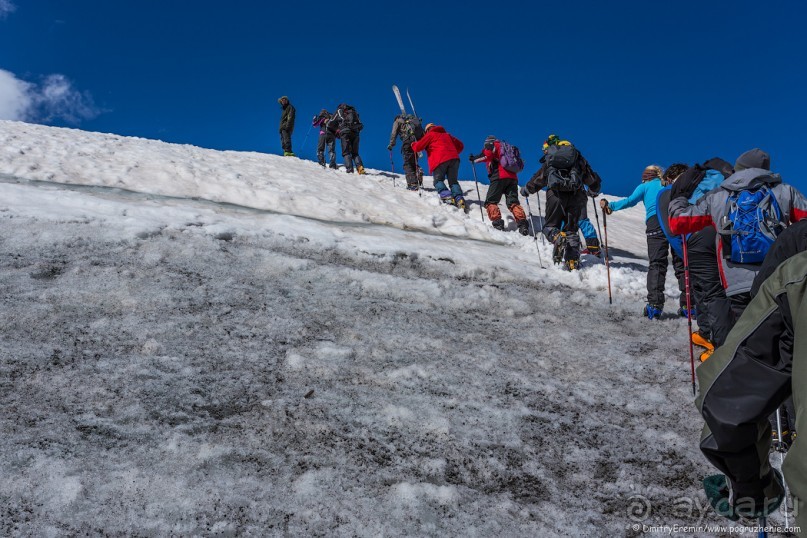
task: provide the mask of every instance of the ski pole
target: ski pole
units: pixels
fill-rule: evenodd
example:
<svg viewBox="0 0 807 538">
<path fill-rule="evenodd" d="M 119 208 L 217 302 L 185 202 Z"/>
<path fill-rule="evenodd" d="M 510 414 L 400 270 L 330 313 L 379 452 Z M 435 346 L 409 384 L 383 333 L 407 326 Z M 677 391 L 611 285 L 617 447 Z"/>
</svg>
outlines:
<svg viewBox="0 0 807 538">
<path fill-rule="evenodd" d="M 303 151 L 305 147 L 310 133 L 313 126 L 313 125 L 314 124 L 310 125 L 308 130 L 304 138 L 304 141 L 300 149 L 300 155 L 303 155 Z"/>
<path fill-rule="evenodd" d="M 609 300 L 609 304 L 612 304 L 612 293 L 611 289 L 610 268 L 609 256 L 608 247 L 607 224 L 607 220 L 606 213 L 604 209 L 602 209 L 603 221 L 604 236 L 605 258 L 607 277 L 608 290 Z M 596 205 L 595 207 L 595 214 L 596 212 Z"/>
<path fill-rule="evenodd" d="M 415 159 L 416 169 L 416 175 L 418 183 L 418 191 L 419 197 L 422 197 L 422 193 L 423 185 L 422 187 L 423 179 L 423 171 L 420 165 L 420 154 L 413 151 Z"/>
<path fill-rule="evenodd" d="M 540 251 L 540 247 L 538 246 L 537 237 L 533 221 L 533 216 L 531 212 L 531 209 L 528 197 L 524 197 L 528 208 L 529 219 L 530 225 L 536 248 L 539 258 L 539 262 L 542 269 L 546 268 L 543 264 Z"/>
<path fill-rule="evenodd" d="M 482 204 L 481 195 L 479 190 L 477 176 L 475 167 L 475 163 L 472 163 L 472 169 L 474 178 L 479 201 L 480 203 L 480 214 L 483 224 L 484 222 L 484 214 L 482 208 Z"/>
<path fill-rule="evenodd" d="M 783 439 L 783 434 L 781 412 L 781 405 L 776 411 L 777 430 L 778 442 L 779 440 L 778 447 L 774 447 L 779 454 L 780 458 L 780 471 L 784 461 L 784 453 L 787 452 Z M 782 509 L 785 519 L 785 527 L 789 527 L 789 519 L 787 501 L 789 494 L 786 482 L 785 487 L 784 508 Z"/>
<path fill-rule="evenodd" d="M 685 285 L 688 325 L 688 336 L 691 364 L 691 375 L 693 395 L 694 397 L 696 394 L 695 367 L 694 358 L 694 351 L 692 339 L 692 323 L 691 318 L 692 308 L 691 304 L 689 260 L 686 236 L 682 235 L 684 262 Z"/>
<path fill-rule="evenodd" d="M 542 225 L 543 228 L 544 225 L 544 220 L 542 216 L 541 204 L 540 201 L 540 190 L 536 192 L 536 199 L 538 206 L 539 220 Z M 542 245 L 546 245 L 546 241 L 544 233 L 542 231 L 541 236 Z"/>
<path fill-rule="evenodd" d="M 594 206 L 595 212 L 595 217 L 597 224 L 598 235 L 599 235 L 598 239 L 602 242 L 602 232 L 600 228 L 600 225 L 599 218 L 597 210 L 596 197 L 592 197 L 592 202 Z"/>
<path fill-rule="evenodd" d="M 392 151 L 390 148 L 389 153 L 392 173 L 393 175 L 393 187 L 396 187 L 395 177 L 395 173 L 393 157 Z"/>
</svg>

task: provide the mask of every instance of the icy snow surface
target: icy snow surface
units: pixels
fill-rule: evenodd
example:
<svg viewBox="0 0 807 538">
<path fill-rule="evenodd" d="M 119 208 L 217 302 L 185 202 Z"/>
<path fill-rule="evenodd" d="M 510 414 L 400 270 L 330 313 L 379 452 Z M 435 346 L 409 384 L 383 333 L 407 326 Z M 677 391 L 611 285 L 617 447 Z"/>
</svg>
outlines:
<svg viewBox="0 0 807 538">
<path fill-rule="evenodd" d="M 685 321 L 671 317 L 655 323 L 639 318 L 645 292 L 644 210 L 639 206 L 608 218 L 614 304 L 608 305 L 605 266 L 588 256 L 582 271 L 569 274 L 551 265 L 551 247 L 518 235 L 510 217 L 507 233 L 492 230 L 473 202 L 469 214 L 439 204 L 434 191 L 406 192 L 403 178 L 380 170 L 363 177 L 320 168 L 315 162 L 255 153 L 222 152 L 140 139 L 0 121 L 0 272 L 2 343 L 0 371 L 0 534 L 57 536 L 79 534 L 313 536 L 457 536 L 636 535 L 628 512 L 640 494 L 653 505 L 645 524 L 697 524 L 700 515 L 673 503 L 684 496 L 703 504 L 698 481 L 713 471 L 696 449 L 701 423 L 692 402 Z M 675 312 L 678 293 L 669 268 L 668 310 Z M 477 200 L 474 182 L 462 182 L 470 201 Z M 540 227 L 535 197 L 530 198 L 535 222 Z"/>
</svg>

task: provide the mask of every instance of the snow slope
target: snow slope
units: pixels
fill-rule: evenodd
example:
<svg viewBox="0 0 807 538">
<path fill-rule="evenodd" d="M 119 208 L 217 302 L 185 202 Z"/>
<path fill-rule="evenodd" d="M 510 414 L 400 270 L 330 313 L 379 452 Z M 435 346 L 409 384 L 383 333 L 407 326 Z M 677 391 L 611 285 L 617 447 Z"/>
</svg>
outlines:
<svg viewBox="0 0 807 538">
<path fill-rule="evenodd" d="M 567 273 L 551 265 L 549 246 L 481 223 L 478 204 L 467 214 L 439 204 L 433 190 L 419 196 L 403 190 L 403 179 L 381 171 L 362 177 L 322 169 L 315 163 L 254 153 L 222 152 L 153 141 L 0 121 L 0 288 L 1 292 L 0 423 L 0 534 L 289 535 L 391 536 L 444 534 L 462 536 L 639 535 L 628 515 L 639 494 L 653 505 L 645 524 L 715 523 L 714 516 L 675 510 L 674 501 L 685 496 L 703 502 L 698 480 L 712 471 L 696 448 L 701 423 L 692 404 L 685 323 L 672 317 L 653 324 L 638 317 L 644 297 L 644 212 L 640 206 L 609 218 L 614 305 L 607 304 L 605 266 L 591 257 L 581 272 Z M 673 310 L 678 292 L 670 277 L 668 305 Z M 477 199 L 474 183 L 462 183 L 471 201 Z"/>
</svg>

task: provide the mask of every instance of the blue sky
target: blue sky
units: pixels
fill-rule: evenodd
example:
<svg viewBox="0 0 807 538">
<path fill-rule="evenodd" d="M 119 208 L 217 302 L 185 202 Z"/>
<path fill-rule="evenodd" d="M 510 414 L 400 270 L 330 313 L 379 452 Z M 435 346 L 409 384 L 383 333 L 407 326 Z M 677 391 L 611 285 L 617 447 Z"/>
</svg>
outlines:
<svg viewBox="0 0 807 538">
<path fill-rule="evenodd" d="M 800 2 L 697 2 L 579 1 L 574 3 L 490 2 L 441 3 L 317 2 L 192 1 L 0 0 L 0 68 L 11 74 L 29 100 L 22 119 L 222 149 L 280 152 L 277 97 L 288 94 L 299 114 L 292 142 L 300 157 L 314 158 L 315 132 L 301 149 L 311 115 L 344 101 L 355 105 L 364 121 L 360 151 L 368 166 L 389 170 L 388 135 L 397 107 L 390 86 L 409 87 L 423 121 L 440 124 L 466 143 L 461 177 L 472 178 L 466 154 L 479 151 L 486 135 L 493 134 L 518 145 L 527 163 L 522 183 L 537 169 L 541 142 L 550 132 L 573 141 L 603 177 L 605 192 L 626 196 L 638 182 L 645 164 L 702 161 L 717 155 L 732 161 L 744 150 L 758 146 L 772 153 L 772 167 L 800 189 L 807 190 L 801 162 L 806 135 L 807 39 L 802 26 L 807 12 Z M 395 149 L 396 170 L 400 171 L 400 153 Z"/>
</svg>

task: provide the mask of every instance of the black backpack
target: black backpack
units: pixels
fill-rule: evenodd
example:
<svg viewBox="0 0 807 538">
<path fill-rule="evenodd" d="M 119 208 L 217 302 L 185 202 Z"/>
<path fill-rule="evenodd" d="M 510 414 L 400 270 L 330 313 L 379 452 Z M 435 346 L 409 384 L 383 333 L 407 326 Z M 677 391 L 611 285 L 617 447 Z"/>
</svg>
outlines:
<svg viewBox="0 0 807 538">
<path fill-rule="evenodd" d="M 579 158 L 579 153 L 573 145 L 568 144 L 549 146 L 546 154 L 543 159 L 546 165 L 547 186 L 551 189 L 567 192 L 576 191 L 582 188 L 583 184 L 578 164 Z"/>
<path fill-rule="evenodd" d="M 345 104 L 341 110 L 342 121 L 341 129 L 348 131 L 360 131 L 363 127 L 359 119 L 359 115 L 354 107 Z"/>
<path fill-rule="evenodd" d="M 403 116 L 404 123 L 402 129 L 402 140 L 410 142 L 413 141 L 420 140 L 425 134 L 420 118 L 410 114 L 407 114 Z"/>
</svg>

